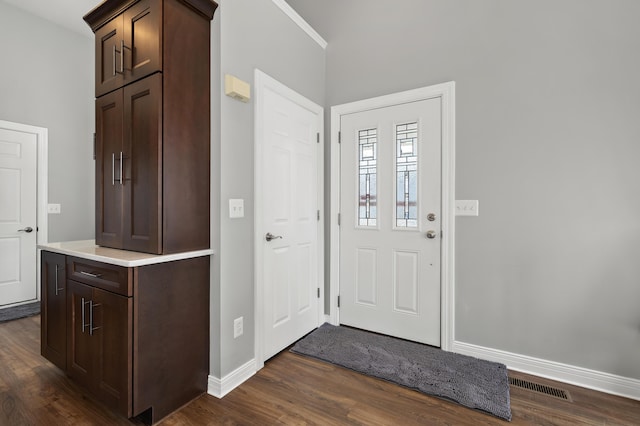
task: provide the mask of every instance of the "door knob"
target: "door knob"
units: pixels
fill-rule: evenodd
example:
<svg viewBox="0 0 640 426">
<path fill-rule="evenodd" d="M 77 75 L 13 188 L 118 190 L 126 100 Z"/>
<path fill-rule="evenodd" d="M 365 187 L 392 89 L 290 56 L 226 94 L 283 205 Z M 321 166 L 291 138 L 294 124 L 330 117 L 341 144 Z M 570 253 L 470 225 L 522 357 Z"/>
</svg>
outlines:
<svg viewBox="0 0 640 426">
<path fill-rule="evenodd" d="M 275 236 L 269 232 L 265 235 L 265 238 L 268 243 L 269 242 L 272 240 L 277 239 L 282 239 L 282 236 Z"/>
<path fill-rule="evenodd" d="M 432 239 L 436 238 L 437 235 L 436 231 L 430 230 L 428 232 L 427 230 L 426 236 L 428 239 Z"/>
<path fill-rule="evenodd" d="M 32 227 L 27 227 L 23 229 L 19 229 L 18 232 L 23 232 L 30 233 L 34 230 L 33 229 Z"/>
</svg>

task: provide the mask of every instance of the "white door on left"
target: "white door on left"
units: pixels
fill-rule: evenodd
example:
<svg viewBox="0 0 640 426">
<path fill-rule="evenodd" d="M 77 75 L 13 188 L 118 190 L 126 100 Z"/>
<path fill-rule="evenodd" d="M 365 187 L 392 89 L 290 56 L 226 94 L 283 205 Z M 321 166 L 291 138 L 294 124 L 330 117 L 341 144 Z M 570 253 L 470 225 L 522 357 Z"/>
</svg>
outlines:
<svg viewBox="0 0 640 426">
<path fill-rule="evenodd" d="M 37 261 L 36 246 L 37 222 L 37 153 L 38 135 L 12 123 L 0 121 L 0 308 L 37 299 L 36 265 Z"/>
<path fill-rule="evenodd" d="M 263 208 L 258 220 L 257 230 L 260 234 L 261 274 L 258 278 L 263 296 L 263 316 L 259 322 L 263 329 L 263 360 L 268 359 L 319 326 L 320 296 L 322 257 L 320 219 L 321 177 L 319 160 L 322 154 L 322 146 L 319 142 L 323 113 L 322 108 L 263 73 L 258 72 L 259 102 L 257 112 L 260 122 L 257 140 L 260 145 L 258 160 L 260 164 L 257 174 L 257 195 Z"/>
</svg>

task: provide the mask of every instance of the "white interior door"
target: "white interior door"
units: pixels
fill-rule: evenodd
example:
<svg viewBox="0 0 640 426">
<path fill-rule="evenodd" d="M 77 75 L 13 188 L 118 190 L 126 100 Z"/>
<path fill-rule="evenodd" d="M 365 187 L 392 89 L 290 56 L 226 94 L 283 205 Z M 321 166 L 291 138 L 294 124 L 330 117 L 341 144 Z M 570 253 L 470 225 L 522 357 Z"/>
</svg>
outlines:
<svg viewBox="0 0 640 426">
<path fill-rule="evenodd" d="M 12 123 L 0 122 L 0 307 L 36 300 L 37 296 L 36 264 L 37 206 L 37 134 L 31 132 L 19 130 Z"/>
<path fill-rule="evenodd" d="M 322 124 L 322 108 L 314 104 L 263 74 L 261 80 L 259 106 L 260 123 L 257 143 L 261 144 L 257 161 L 261 163 L 256 172 L 256 192 L 263 210 L 255 228 L 259 238 L 261 264 L 257 271 L 261 275 L 258 279 L 264 308 L 262 320 L 258 319 L 258 327 L 263 327 L 264 345 L 263 361 L 269 358 L 317 327 L 319 323 L 321 272 L 322 268 L 321 229 L 319 218 L 319 204 L 322 196 L 321 185 L 319 132 Z"/>
<path fill-rule="evenodd" d="M 340 323 L 440 347 L 441 265 L 441 160 L 442 120 L 441 99 L 437 97 L 429 99 L 349 114 L 341 115 L 340 276 Z"/>
</svg>

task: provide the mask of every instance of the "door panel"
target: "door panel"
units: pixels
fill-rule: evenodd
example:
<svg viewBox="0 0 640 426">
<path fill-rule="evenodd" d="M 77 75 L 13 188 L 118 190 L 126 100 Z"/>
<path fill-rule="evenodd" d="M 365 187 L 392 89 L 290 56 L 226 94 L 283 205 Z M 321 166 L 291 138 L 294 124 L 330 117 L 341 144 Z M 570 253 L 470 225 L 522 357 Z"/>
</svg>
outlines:
<svg viewBox="0 0 640 426">
<path fill-rule="evenodd" d="M 122 184 L 120 180 L 121 174 L 123 148 L 122 144 L 123 130 L 123 106 L 122 91 L 118 90 L 96 99 L 96 241 L 98 245 L 103 245 L 115 248 L 122 248 L 122 237 L 123 233 L 122 224 Z"/>
<path fill-rule="evenodd" d="M 162 77 L 160 73 L 124 87 L 124 123 L 123 154 L 124 226 L 123 245 L 125 249 L 153 253 L 161 253 L 161 195 L 162 191 L 161 176 L 162 171 L 161 166 L 162 154 L 161 149 Z"/>
<path fill-rule="evenodd" d="M 36 265 L 37 207 L 37 134 L 25 131 L 17 130 L 8 122 L 6 126 L 0 123 L 0 307 L 37 299 Z"/>
<path fill-rule="evenodd" d="M 41 334 L 41 351 L 43 356 L 62 369 L 66 369 L 67 338 L 66 307 L 67 294 L 65 272 L 65 255 L 42 251 L 41 273 L 42 285 Z"/>
<path fill-rule="evenodd" d="M 264 142 L 262 163 L 264 170 L 260 187 L 256 189 L 261 192 L 264 206 L 261 228 L 277 237 L 269 241 L 262 239 L 263 249 L 262 267 L 264 274 L 264 352 L 266 360 L 317 327 L 319 306 L 318 291 L 318 256 L 318 166 L 319 145 L 317 141 L 321 113 L 311 111 L 276 91 L 266 88 L 264 92 L 264 127 L 262 137 Z"/>
<path fill-rule="evenodd" d="M 134 81 L 161 70 L 162 28 L 162 5 L 156 0 L 142 0 L 132 6 L 124 12 L 124 48 L 125 80 Z"/>
<path fill-rule="evenodd" d="M 340 232 L 340 323 L 433 345 L 440 346 L 440 292 L 441 140 L 441 106 L 439 97 L 415 102 L 344 115 L 341 119 L 341 195 L 340 206 L 342 222 Z M 436 238 L 427 238 L 427 231 L 433 231 Z M 435 221 L 428 221 L 429 212 L 435 215 Z"/>
<path fill-rule="evenodd" d="M 97 97 L 121 87 L 123 83 L 123 76 L 121 58 L 121 43 L 123 39 L 123 32 L 122 17 L 117 17 L 106 24 L 95 32 L 95 95 Z"/>
<path fill-rule="evenodd" d="M 92 337 L 95 345 L 95 357 L 99 359 L 95 376 L 98 395 L 102 401 L 113 407 L 117 407 L 120 412 L 131 415 L 130 397 L 132 390 L 132 364 L 130 358 L 132 351 L 132 330 L 129 326 L 132 322 L 132 299 L 99 289 L 93 289 L 93 319 L 94 329 Z"/>
<path fill-rule="evenodd" d="M 374 306 L 378 304 L 377 289 L 377 272 L 378 256 L 377 250 L 368 248 L 357 248 L 355 272 L 356 272 L 355 287 L 355 302 L 359 304 Z"/>
<path fill-rule="evenodd" d="M 91 302 L 92 296 L 92 288 L 86 285 L 71 280 L 67 280 L 67 300 L 68 312 L 67 323 L 69 328 L 67 358 L 67 371 L 70 376 L 86 387 L 91 390 L 95 389 L 92 378 L 96 368 L 97 358 L 94 353 L 92 347 L 93 342 L 88 329 L 89 319 L 89 310 L 88 306 Z"/>
<path fill-rule="evenodd" d="M 402 312 L 412 314 L 418 314 L 417 304 L 419 295 L 418 292 L 419 287 L 418 276 L 419 265 L 418 264 L 419 252 L 413 252 L 393 250 L 393 309 L 397 312 Z"/>
</svg>

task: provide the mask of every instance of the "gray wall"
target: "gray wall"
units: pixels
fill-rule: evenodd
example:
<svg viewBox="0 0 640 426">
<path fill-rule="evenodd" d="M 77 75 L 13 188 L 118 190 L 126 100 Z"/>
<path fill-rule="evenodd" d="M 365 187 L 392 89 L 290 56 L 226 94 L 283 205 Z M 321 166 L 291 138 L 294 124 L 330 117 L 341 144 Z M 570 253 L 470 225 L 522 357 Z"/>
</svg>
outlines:
<svg viewBox="0 0 640 426">
<path fill-rule="evenodd" d="M 220 120 L 219 129 L 212 128 L 213 146 L 213 175 L 220 185 L 220 194 L 213 194 L 219 201 L 213 207 L 212 222 L 213 244 L 217 258 L 213 261 L 212 276 L 212 332 L 211 371 L 214 376 L 222 377 L 254 358 L 254 217 L 253 213 L 254 203 L 254 99 L 246 104 L 222 95 L 223 74 L 231 74 L 251 84 L 254 98 L 254 68 L 258 68 L 292 89 L 321 105 L 325 104 L 325 51 L 288 18 L 271 0 L 221 0 L 213 26 L 213 38 L 219 30 L 218 48 L 213 48 L 213 56 L 220 55 L 220 62 L 212 65 L 217 87 L 212 87 L 213 98 L 212 108 L 220 107 Z M 228 219 L 228 202 L 230 198 L 244 198 L 245 217 L 241 219 Z M 237 339 L 233 339 L 233 321 L 241 315 L 244 319 L 244 334 Z"/>
<path fill-rule="evenodd" d="M 50 203 L 59 203 L 63 206 L 61 215 L 49 215 L 49 233 L 48 238 L 50 242 L 69 240 L 90 239 L 94 236 L 94 170 L 92 136 L 94 127 L 93 96 L 93 40 L 70 31 L 0 1 L 0 38 L 3 42 L 2 52 L 3 60 L 0 69 L 0 119 L 25 124 L 48 128 L 48 175 L 49 179 L 48 198 Z"/>
<path fill-rule="evenodd" d="M 405 0 L 393 2 L 378 0 L 288 0 L 329 43 L 327 54 L 327 107 L 379 95 L 455 80 L 457 112 L 456 199 L 480 199 L 480 216 L 456 219 L 456 340 L 623 376 L 640 380 L 640 199 L 639 195 L 640 176 L 640 54 L 640 3 L 635 0 L 540 0 Z"/>
</svg>

